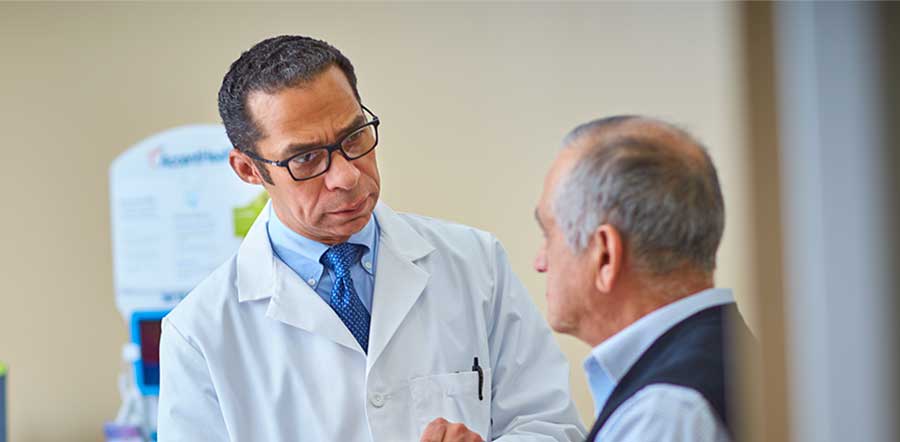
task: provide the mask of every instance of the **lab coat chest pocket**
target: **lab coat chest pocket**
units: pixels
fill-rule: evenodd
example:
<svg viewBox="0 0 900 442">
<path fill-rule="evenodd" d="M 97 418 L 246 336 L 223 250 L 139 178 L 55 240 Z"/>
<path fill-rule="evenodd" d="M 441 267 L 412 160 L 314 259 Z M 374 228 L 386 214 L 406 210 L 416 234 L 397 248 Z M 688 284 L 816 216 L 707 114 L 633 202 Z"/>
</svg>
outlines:
<svg viewBox="0 0 900 442">
<path fill-rule="evenodd" d="M 427 425 L 433 420 L 441 417 L 453 423 L 463 423 L 472 431 L 476 432 L 485 440 L 490 440 L 491 400 L 491 370 L 483 367 L 482 395 L 483 399 L 479 399 L 479 374 L 474 371 L 435 375 L 414 378 L 410 382 L 410 389 L 413 411 L 414 426 L 417 430 L 417 437 L 421 435 Z"/>
</svg>

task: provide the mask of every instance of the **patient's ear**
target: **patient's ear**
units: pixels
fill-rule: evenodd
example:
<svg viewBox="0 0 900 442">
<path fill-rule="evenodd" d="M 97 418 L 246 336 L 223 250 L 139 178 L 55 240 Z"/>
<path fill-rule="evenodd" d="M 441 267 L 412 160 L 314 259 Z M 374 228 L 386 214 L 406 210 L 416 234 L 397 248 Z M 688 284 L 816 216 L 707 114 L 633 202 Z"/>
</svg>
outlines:
<svg viewBox="0 0 900 442">
<path fill-rule="evenodd" d="M 253 161 L 244 153 L 237 149 L 232 149 L 229 155 L 229 164 L 241 180 L 250 184 L 261 185 L 263 181 Z"/>
<path fill-rule="evenodd" d="M 603 224 L 596 229 L 592 238 L 592 258 L 594 263 L 596 263 L 595 286 L 600 293 L 608 293 L 612 291 L 618 279 L 620 273 L 624 255 L 624 246 L 621 235 L 616 228 L 608 224 Z"/>
</svg>

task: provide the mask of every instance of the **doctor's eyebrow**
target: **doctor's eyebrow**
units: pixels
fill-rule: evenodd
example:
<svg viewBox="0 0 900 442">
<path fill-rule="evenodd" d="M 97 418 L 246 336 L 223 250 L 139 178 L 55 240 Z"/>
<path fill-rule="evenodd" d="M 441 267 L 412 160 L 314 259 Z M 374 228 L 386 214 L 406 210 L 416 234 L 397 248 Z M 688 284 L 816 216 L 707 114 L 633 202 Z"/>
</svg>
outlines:
<svg viewBox="0 0 900 442">
<path fill-rule="evenodd" d="M 292 143 L 284 147 L 282 151 L 283 152 L 282 157 L 287 158 L 306 151 L 315 149 L 325 146 L 320 143 Z M 358 114 L 352 121 L 339 131 L 335 141 L 336 142 L 340 140 L 350 132 L 366 123 L 366 118 L 364 114 Z"/>
</svg>

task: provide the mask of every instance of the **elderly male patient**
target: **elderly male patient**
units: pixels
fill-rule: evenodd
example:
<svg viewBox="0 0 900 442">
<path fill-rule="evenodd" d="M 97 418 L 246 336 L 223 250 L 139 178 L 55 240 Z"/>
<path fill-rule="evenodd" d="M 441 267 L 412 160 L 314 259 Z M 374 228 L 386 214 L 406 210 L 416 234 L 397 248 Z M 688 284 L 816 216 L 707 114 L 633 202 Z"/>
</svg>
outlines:
<svg viewBox="0 0 900 442">
<path fill-rule="evenodd" d="M 715 255 L 724 229 L 724 205 L 715 168 L 704 147 L 690 134 L 666 122 L 639 116 L 619 116 L 592 121 L 575 128 L 565 139 L 564 146 L 547 175 L 536 215 L 545 239 L 534 264 L 536 271 L 547 274 L 548 321 L 556 331 L 572 335 L 594 347 L 584 365 L 598 414 L 587 441 L 731 441 L 734 423 L 728 419 L 729 332 L 749 333 L 736 308 L 730 289 L 714 288 Z"/>
</svg>

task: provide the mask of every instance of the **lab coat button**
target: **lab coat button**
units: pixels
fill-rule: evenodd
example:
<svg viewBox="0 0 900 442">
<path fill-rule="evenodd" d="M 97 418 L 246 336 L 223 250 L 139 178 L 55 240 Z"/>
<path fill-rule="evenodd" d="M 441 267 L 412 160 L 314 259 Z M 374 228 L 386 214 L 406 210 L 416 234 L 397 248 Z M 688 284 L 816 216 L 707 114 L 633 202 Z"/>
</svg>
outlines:
<svg viewBox="0 0 900 442">
<path fill-rule="evenodd" d="M 385 403 L 385 398 L 382 394 L 378 393 L 376 393 L 371 395 L 370 400 L 371 403 L 374 407 L 379 408 L 383 407 Z"/>
</svg>

